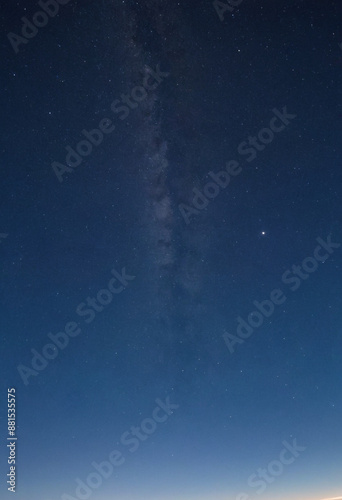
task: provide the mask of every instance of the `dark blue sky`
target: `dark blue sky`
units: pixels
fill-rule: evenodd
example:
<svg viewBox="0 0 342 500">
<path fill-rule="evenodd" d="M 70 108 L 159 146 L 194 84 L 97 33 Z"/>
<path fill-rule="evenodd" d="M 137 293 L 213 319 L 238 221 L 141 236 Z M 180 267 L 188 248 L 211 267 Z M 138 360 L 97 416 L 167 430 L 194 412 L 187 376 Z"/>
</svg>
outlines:
<svg viewBox="0 0 342 500">
<path fill-rule="evenodd" d="M 342 407 L 341 378 L 342 332 L 341 129 L 342 10 L 340 2 L 278 1 L 167 2 L 163 0 L 125 1 L 44 1 L 28 4 L 23 0 L 3 6 L 1 51 L 2 171 L 0 246 L 1 261 L 2 409 L 1 498 L 12 498 L 7 484 L 7 388 L 16 389 L 16 500 L 256 500 L 317 500 L 341 497 L 341 425 Z"/>
</svg>

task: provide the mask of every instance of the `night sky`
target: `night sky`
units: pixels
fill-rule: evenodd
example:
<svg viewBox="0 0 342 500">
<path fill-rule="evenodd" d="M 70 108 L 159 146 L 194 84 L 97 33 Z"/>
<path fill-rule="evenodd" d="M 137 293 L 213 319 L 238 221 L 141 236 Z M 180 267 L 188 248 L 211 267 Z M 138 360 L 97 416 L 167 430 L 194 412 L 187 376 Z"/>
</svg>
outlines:
<svg viewBox="0 0 342 500">
<path fill-rule="evenodd" d="M 342 291 L 341 282 L 342 252 L 341 208 L 342 182 L 342 5 L 340 1 L 172 0 L 43 0 L 36 2 L 19 1 L 2 5 L 1 72 L 1 222 L 0 226 L 1 290 L 1 498 L 23 500 L 317 500 L 342 497 Z M 16 414 L 15 494 L 9 489 L 7 389 L 15 388 Z"/>
</svg>

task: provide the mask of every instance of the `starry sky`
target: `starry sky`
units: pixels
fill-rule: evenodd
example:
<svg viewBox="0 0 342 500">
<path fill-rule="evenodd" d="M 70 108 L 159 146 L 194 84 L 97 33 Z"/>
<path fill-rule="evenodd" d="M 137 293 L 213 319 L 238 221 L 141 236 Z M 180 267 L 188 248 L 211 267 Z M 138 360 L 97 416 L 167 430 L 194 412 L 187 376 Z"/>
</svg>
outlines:
<svg viewBox="0 0 342 500">
<path fill-rule="evenodd" d="M 341 498 L 342 334 L 341 128 L 342 6 L 340 1 L 167 0 L 43 0 L 34 3 L 21 0 L 3 5 L 1 16 L 1 107 L 2 111 L 0 256 L 2 269 L 1 292 L 1 498 L 13 498 L 7 488 L 7 388 L 16 389 L 16 500 L 316 500 Z"/>
</svg>

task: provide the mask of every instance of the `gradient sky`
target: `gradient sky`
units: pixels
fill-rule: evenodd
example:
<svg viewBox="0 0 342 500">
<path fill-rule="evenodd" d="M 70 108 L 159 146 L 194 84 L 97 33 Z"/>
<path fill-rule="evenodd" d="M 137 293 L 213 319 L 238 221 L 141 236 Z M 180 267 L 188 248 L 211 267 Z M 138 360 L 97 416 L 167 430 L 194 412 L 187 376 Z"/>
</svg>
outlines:
<svg viewBox="0 0 342 500">
<path fill-rule="evenodd" d="M 342 8 L 340 2 L 242 0 L 235 8 L 224 2 L 214 5 L 212 1 L 116 0 L 60 2 L 59 12 L 25 42 L 9 41 L 7 33 L 21 34 L 23 17 L 31 21 L 41 6 L 21 0 L 3 7 L 1 48 L 2 170 L 0 249 L 2 268 L 1 292 L 2 394 L 1 498 L 12 498 L 6 487 L 7 461 L 6 388 L 15 387 L 17 404 L 17 500 L 318 500 L 342 497 L 342 400 L 341 383 L 342 329 L 341 132 Z M 93 463 L 108 462 L 106 478 L 96 473 Z M 262 488 L 258 476 L 264 468 L 269 475 Z M 299 446 L 301 452 L 284 451 L 285 443 Z M 76 492 L 78 479 L 89 489 Z M 253 325 L 246 335 L 246 320 Z M 173 407 L 162 410 L 168 400 Z"/>
</svg>

